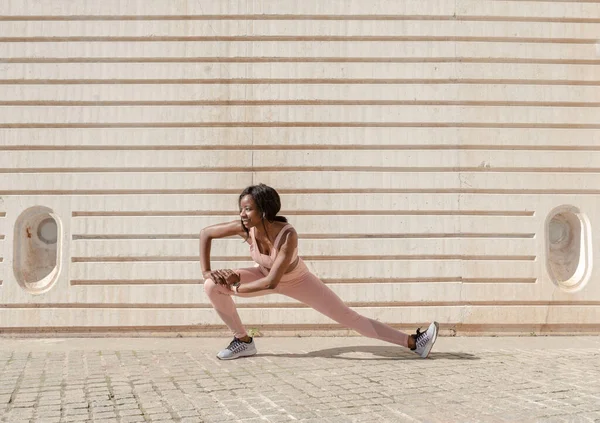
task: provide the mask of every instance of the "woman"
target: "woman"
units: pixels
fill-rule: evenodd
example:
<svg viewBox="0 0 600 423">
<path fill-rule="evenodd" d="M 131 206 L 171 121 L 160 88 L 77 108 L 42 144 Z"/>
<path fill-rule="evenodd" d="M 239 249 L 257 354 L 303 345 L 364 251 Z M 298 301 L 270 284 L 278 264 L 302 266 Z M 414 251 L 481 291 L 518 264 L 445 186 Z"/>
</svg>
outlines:
<svg viewBox="0 0 600 423">
<path fill-rule="evenodd" d="M 298 235 L 285 217 L 277 216 L 281 206 L 279 195 L 274 189 L 262 184 L 247 187 L 239 196 L 240 221 L 218 224 L 204 228 L 200 235 L 200 257 L 205 291 L 220 317 L 233 333 L 234 338 L 227 348 L 219 352 L 217 358 L 225 360 L 254 355 L 257 351 L 253 339 L 249 337 L 238 315 L 232 296 L 249 297 L 278 293 L 288 296 L 304 303 L 344 326 L 351 328 L 363 335 L 407 347 L 426 359 L 437 337 L 438 324 L 434 321 L 425 332 L 419 332 L 410 336 L 382 323 L 360 315 L 345 305 L 340 298 L 309 270 L 297 253 Z M 239 234 L 249 244 L 251 257 L 260 266 L 235 270 L 228 269 L 210 270 L 211 239 L 227 237 Z"/>
</svg>

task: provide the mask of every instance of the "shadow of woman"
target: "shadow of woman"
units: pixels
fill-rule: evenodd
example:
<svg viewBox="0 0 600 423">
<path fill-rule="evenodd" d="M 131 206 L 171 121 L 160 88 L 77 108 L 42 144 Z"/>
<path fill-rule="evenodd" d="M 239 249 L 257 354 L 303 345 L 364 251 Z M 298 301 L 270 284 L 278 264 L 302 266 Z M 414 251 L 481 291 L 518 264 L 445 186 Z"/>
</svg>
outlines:
<svg viewBox="0 0 600 423">
<path fill-rule="evenodd" d="M 399 347 L 379 346 L 349 346 L 347 347 L 341 347 L 331 348 L 303 353 L 259 353 L 254 357 L 272 357 L 295 358 L 313 358 L 317 357 L 324 358 L 330 358 L 348 360 L 357 360 L 361 361 L 368 360 L 404 360 L 421 359 L 413 352 Z M 437 360 L 442 359 L 449 360 L 479 360 L 480 358 L 470 353 L 458 352 L 432 352 L 427 359 Z"/>
</svg>

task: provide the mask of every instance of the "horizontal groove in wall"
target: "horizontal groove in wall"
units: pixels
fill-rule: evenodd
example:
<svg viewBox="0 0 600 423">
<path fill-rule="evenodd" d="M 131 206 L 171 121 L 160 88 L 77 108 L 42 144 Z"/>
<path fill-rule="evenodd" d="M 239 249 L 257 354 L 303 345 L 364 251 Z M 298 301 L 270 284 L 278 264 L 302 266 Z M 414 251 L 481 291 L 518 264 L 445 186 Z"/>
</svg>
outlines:
<svg viewBox="0 0 600 423">
<path fill-rule="evenodd" d="M 0 15 L 0 21 L 170 21 L 174 20 L 189 21 L 200 20 L 204 21 L 211 20 L 240 20 L 244 21 L 263 20 L 282 20 L 301 21 L 305 20 L 360 21 L 364 20 L 371 21 L 387 20 L 396 21 L 453 21 L 494 22 L 537 22 L 578 23 L 600 23 L 600 18 L 543 17 L 539 16 L 500 16 L 466 15 L 400 15 L 396 14 L 342 15 L 292 14 L 248 14 L 196 15 L 143 15 L 29 15 Z"/>
<path fill-rule="evenodd" d="M 600 195 L 600 189 L 465 189 L 461 188 L 443 189 L 382 189 L 372 188 L 370 189 L 281 189 L 277 191 L 281 194 L 462 194 L 531 195 L 535 194 L 544 195 Z M 160 189 L 156 190 L 150 189 L 126 190 L 42 190 L 12 190 L 0 189 L 0 195 L 20 196 L 25 195 L 122 195 L 145 194 L 239 194 L 239 189 Z"/>
<path fill-rule="evenodd" d="M 530 239 L 535 238 L 535 233 L 470 233 L 463 232 L 459 233 L 405 233 L 397 234 L 384 233 L 362 234 L 300 234 L 298 239 L 402 239 L 406 238 L 417 239 L 421 238 L 426 239 L 449 238 L 473 238 Z M 199 239 L 199 234 L 138 234 L 132 235 L 118 234 L 97 234 L 93 235 L 81 234 L 72 234 L 72 240 L 135 240 L 154 239 L 158 240 L 175 239 Z"/>
<path fill-rule="evenodd" d="M 509 2 L 514 3 L 515 1 L 519 1 L 523 3 L 530 3 L 534 2 L 545 3 L 577 3 L 575 4 L 584 3 L 597 3 L 600 1 L 596 0 L 494 0 L 492 1 L 499 2 Z"/>
<path fill-rule="evenodd" d="M 519 1 L 523 3 L 530 3 L 534 2 L 547 3 L 577 3 L 575 4 L 584 3 L 599 3 L 599 0 L 493 0 L 491 1 L 498 2 L 507 2 L 514 3 L 515 1 Z"/>
<path fill-rule="evenodd" d="M 486 144 L 476 145 L 466 144 L 462 145 L 452 144 L 392 144 L 388 145 L 374 144 L 349 144 L 345 145 L 331 144 L 326 145 L 322 144 L 282 145 L 277 144 L 271 145 L 180 145 L 173 144 L 169 145 L 22 145 L 0 146 L 0 151 L 156 151 L 242 151 L 293 151 L 316 150 L 336 151 L 343 150 L 366 150 L 373 151 L 386 150 L 397 151 L 414 150 L 418 151 L 425 150 L 457 150 L 524 151 L 600 151 L 600 145 L 530 145 L 508 144 Z"/>
<path fill-rule="evenodd" d="M 123 326 L 47 326 L 43 327 L 37 326 L 26 326 L 16 327 L 0 326 L 0 335 L 10 335 L 45 334 L 49 335 L 66 334 L 84 334 L 85 336 L 96 335 L 104 336 L 109 333 L 115 336 L 126 334 L 129 336 L 136 336 L 142 334 L 159 333 L 163 336 L 167 336 L 171 333 L 174 337 L 179 333 L 194 333 L 218 330 L 226 331 L 227 327 L 223 325 L 169 325 L 165 326 L 151 325 L 139 326 L 135 325 Z M 262 330 L 272 329 L 289 331 L 300 330 L 309 330 L 338 329 L 342 327 L 338 325 L 279 325 L 259 324 Z M 417 326 L 419 322 L 414 323 L 406 323 L 407 326 Z"/>
<path fill-rule="evenodd" d="M 292 194 L 329 193 L 350 194 L 355 193 L 359 194 L 364 193 L 366 194 L 371 193 L 416 193 L 430 193 L 473 194 L 520 194 L 524 195 L 535 194 L 584 194 L 595 195 L 600 194 L 600 189 L 507 189 L 477 189 L 455 188 L 449 189 L 314 189 L 284 189 L 278 190 L 279 193 L 286 194 Z"/>
<path fill-rule="evenodd" d="M 104 285 L 108 286 L 115 285 L 178 285 L 182 284 L 189 285 L 197 285 L 203 283 L 200 279 L 164 279 L 160 280 L 146 279 L 113 279 L 91 280 L 76 280 L 78 279 L 69 281 L 71 286 L 91 286 Z"/>
<path fill-rule="evenodd" d="M 409 278 L 383 278 L 370 280 L 360 279 L 336 279 L 320 278 L 325 284 L 358 284 L 381 283 L 510 283 L 514 284 L 531 283 L 537 283 L 537 278 L 465 278 L 458 276 L 454 277 L 431 277 Z M 204 283 L 199 279 L 164 279 L 160 280 L 150 279 L 105 279 L 97 280 L 71 280 L 69 285 L 76 286 L 91 286 L 104 285 L 108 286 L 117 285 L 178 285 L 182 284 L 187 285 L 196 285 Z"/>
<path fill-rule="evenodd" d="M 560 79 L 492 79 L 458 78 L 440 78 L 436 79 L 412 78 L 179 78 L 152 78 L 142 79 L 134 78 L 90 79 L 44 79 L 25 78 L 21 79 L 0 79 L 0 85 L 154 85 L 167 84 L 196 85 L 200 84 L 209 85 L 221 85 L 246 84 L 250 85 L 269 84 L 285 85 L 296 84 L 333 84 L 337 85 L 344 84 L 357 84 L 361 85 L 376 84 L 390 85 L 415 84 L 436 84 L 440 85 L 463 84 L 469 85 L 476 84 L 534 85 L 589 86 L 600 86 L 600 81 L 596 80 Z"/>
<path fill-rule="evenodd" d="M 519 123 L 511 122 L 507 123 L 495 122 L 286 122 L 282 121 L 274 122 L 223 122 L 129 122 L 125 123 L 119 122 L 87 123 L 4 123 L 0 124 L 0 129 L 25 129 L 29 128 L 38 129 L 69 128 L 73 129 L 90 128 L 487 128 L 491 129 L 500 128 L 529 129 L 600 129 L 600 124 L 544 123 Z"/>
<path fill-rule="evenodd" d="M 122 167 L 117 168 L 105 167 L 88 167 L 74 168 L 70 167 L 54 168 L 0 168 L 0 174 L 5 173 L 126 173 L 208 173 L 212 172 L 227 173 L 252 172 L 313 172 L 317 171 L 342 172 L 363 172 L 410 173 L 455 173 L 459 172 L 482 173 L 600 173 L 600 168 L 578 167 L 561 167 L 555 167 L 443 167 L 402 167 L 380 166 L 308 166 L 230 167 Z"/>
<path fill-rule="evenodd" d="M 302 255 L 302 259 L 306 261 L 354 261 L 391 260 L 395 261 L 408 260 L 452 260 L 475 261 L 536 261 L 536 255 L 478 255 L 434 254 L 430 255 L 422 254 L 416 254 L 414 255 L 319 255 L 312 256 L 306 255 Z M 70 262 L 77 263 L 102 263 L 145 262 L 198 262 L 198 256 L 106 256 L 104 257 L 72 257 Z M 240 261 L 247 260 L 247 256 L 212 256 L 211 259 L 215 261 Z"/>
<path fill-rule="evenodd" d="M 169 122 L 161 123 L 133 122 L 131 123 L 15 123 L 0 124 L 0 129 L 79 129 L 102 128 L 476 128 L 499 129 L 583 129 L 600 129 L 600 124 L 579 124 L 559 123 L 555 124 L 517 123 L 498 123 L 494 122 L 486 123 L 438 122 L 391 122 L 387 123 L 371 122 L 358 123 L 354 122 L 284 122 L 221 122 L 201 123 L 183 122 L 177 123 Z"/>
<path fill-rule="evenodd" d="M 486 324 L 471 324 L 456 323 L 447 325 L 455 332 L 464 333 L 480 333 L 509 334 L 510 336 L 528 334 L 567 335 L 572 335 L 576 333 L 587 333 L 597 335 L 600 331 L 600 324 L 589 324 L 579 323 L 575 324 L 571 323 L 567 324 L 526 323 L 520 324 L 500 324 L 496 323 Z"/>
<path fill-rule="evenodd" d="M 600 301 L 573 300 L 575 301 L 446 301 L 442 301 L 388 302 L 347 302 L 346 305 L 353 308 L 367 307 L 371 308 L 408 307 L 462 307 L 467 306 L 490 307 L 539 306 L 600 306 Z M 0 304 L 0 309 L 69 309 L 73 308 L 82 309 L 199 309 L 213 309 L 212 305 L 204 303 L 181 303 L 175 304 L 153 303 L 41 303 L 12 303 L 8 304 Z M 241 309 L 245 308 L 258 309 L 287 308 L 309 308 L 311 307 L 300 302 L 266 303 L 243 303 L 237 302 L 236 307 Z"/>
<path fill-rule="evenodd" d="M 600 189 L 507 189 L 469 189 L 465 188 L 437 189 L 374 189 L 299 189 L 295 190 L 291 189 L 284 189 L 278 190 L 279 193 L 286 194 L 309 194 L 313 193 L 350 194 L 355 193 L 359 194 L 378 193 L 388 193 L 392 194 L 397 193 L 437 193 L 441 194 L 445 193 L 456 194 L 519 194 L 523 195 L 538 194 L 583 194 L 595 195 L 600 194 Z"/>
<path fill-rule="evenodd" d="M 0 37 L 0 43 L 24 43 L 28 42 L 43 43 L 70 42 L 133 42 L 137 43 L 142 42 L 236 42 L 240 41 L 259 42 L 263 41 L 302 42 L 413 42 L 482 42 L 515 43 L 592 44 L 596 44 L 598 40 L 587 38 L 553 38 L 531 37 L 458 36 L 392 35 L 374 35 L 370 36 L 358 35 L 335 36 L 307 35 L 239 35 L 235 36 L 41 36 L 19 37 Z"/>
<path fill-rule="evenodd" d="M 288 210 L 283 210 L 278 213 L 282 215 L 298 216 L 333 215 L 337 216 L 356 215 L 395 215 L 408 216 L 417 215 L 450 216 L 501 216 L 530 217 L 535 215 L 535 211 L 517 210 L 513 211 L 509 210 Z M 72 217 L 97 217 L 102 216 L 106 217 L 156 216 L 227 216 L 231 214 L 230 211 L 209 210 L 191 210 L 189 211 L 72 211 Z"/>
<path fill-rule="evenodd" d="M 488 106 L 495 107 L 500 106 L 547 107 L 600 107 L 600 102 L 591 101 L 587 102 L 547 101 L 467 101 L 423 100 L 190 100 L 182 101 L 172 100 L 150 101 L 65 101 L 43 100 L 11 101 L 0 101 L 0 106 L 70 106 L 74 107 L 91 106 L 101 107 L 110 106 L 230 106 L 275 106 L 279 105 L 288 106 L 383 106 L 477 106 L 483 107 Z"/>
<path fill-rule="evenodd" d="M 487 284 L 508 283 L 512 284 L 517 283 L 536 283 L 538 278 L 509 278 L 511 277 L 505 278 L 495 278 L 489 277 L 487 278 L 461 278 L 461 283 L 478 284 Z"/>
<path fill-rule="evenodd" d="M 26 57 L 0 58 L 0 63 L 468 63 L 497 64 L 502 63 L 527 64 L 595 65 L 600 63 L 600 59 L 569 59 L 537 58 L 489 57 L 482 58 L 478 57 L 283 57 L 275 56 L 267 57 L 238 56 L 234 57 L 66 57 Z"/>
</svg>

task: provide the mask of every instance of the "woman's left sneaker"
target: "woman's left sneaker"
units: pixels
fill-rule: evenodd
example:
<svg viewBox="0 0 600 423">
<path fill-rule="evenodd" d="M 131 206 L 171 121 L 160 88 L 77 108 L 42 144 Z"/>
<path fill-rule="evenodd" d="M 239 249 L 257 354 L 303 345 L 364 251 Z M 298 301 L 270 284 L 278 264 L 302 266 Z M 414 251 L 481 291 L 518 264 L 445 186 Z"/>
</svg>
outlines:
<svg viewBox="0 0 600 423">
<path fill-rule="evenodd" d="M 217 354 L 217 357 L 222 360 L 228 360 L 235 359 L 241 357 L 256 355 L 257 351 L 252 337 L 250 342 L 244 342 L 239 339 L 234 337 L 228 347 Z"/>
<path fill-rule="evenodd" d="M 422 332 L 418 329 L 416 335 L 411 335 L 416 341 L 416 348 L 413 350 L 423 358 L 427 358 L 437 338 L 439 326 L 439 324 L 435 321 L 430 324 L 426 332 Z"/>
</svg>

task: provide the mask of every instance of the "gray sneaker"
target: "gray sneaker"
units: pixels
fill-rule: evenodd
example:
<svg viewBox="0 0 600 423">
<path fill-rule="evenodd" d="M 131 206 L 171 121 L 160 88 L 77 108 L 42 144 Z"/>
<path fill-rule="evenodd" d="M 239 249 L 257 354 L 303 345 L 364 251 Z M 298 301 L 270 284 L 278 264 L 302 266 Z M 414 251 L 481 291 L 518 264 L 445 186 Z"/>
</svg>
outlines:
<svg viewBox="0 0 600 423">
<path fill-rule="evenodd" d="M 437 338 L 439 326 L 438 322 L 433 321 L 425 332 L 420 332 L 420 329 L 417 329 L 417 333 L 415 335 L 411 335 L 416 339 L 416 348 L 413 350 L 423 358 L 427 358 Z"/>
<path fill-rule="evenodd" d="M 253 339 L 248 343 L 242 341 L 235 337 L 234 337 L 228 347 L 217 354 L 217 357 L 222 360 L 228 360 L 235 359 L 241 357 L 251 356 L 256 354 L 257 352 Z"/>
</svg>

